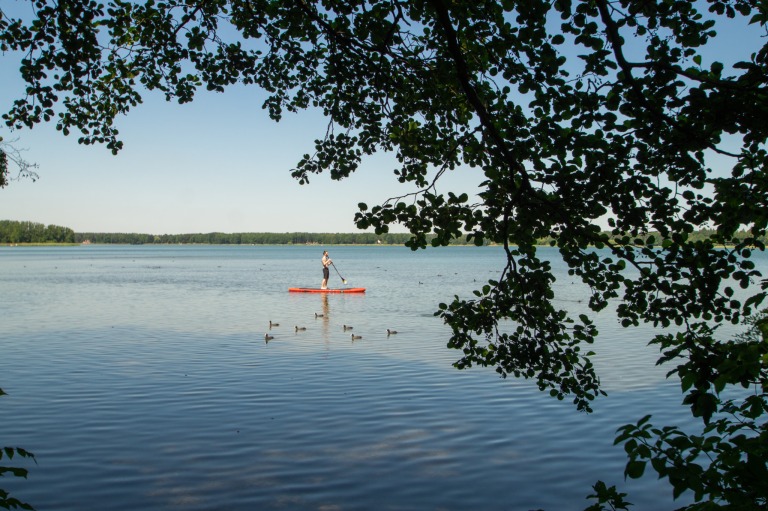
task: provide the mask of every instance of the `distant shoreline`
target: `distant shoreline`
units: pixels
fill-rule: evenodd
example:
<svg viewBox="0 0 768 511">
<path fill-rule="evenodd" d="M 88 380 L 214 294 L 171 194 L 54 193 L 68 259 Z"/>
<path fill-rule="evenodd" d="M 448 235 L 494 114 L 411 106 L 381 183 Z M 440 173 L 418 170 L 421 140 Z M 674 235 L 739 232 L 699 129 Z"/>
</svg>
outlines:
<svg viewBox="0 0 768 511">
<path fill-rule="evenodd" d="M 378 234 L 370 232 L 337 233 L 329 232 L 320 233 L 308 232 L 239 232 L 231 233 L 217 232 L 155 235 L 143 233 L 91 232 L 76 232 L 70 228 L 29 222 L 0 220 L 0 246 L 15 247 L 28 247 L 105 245 L 196 246 L 352 246 L 404 246 L 415 237 L 410 233 L 384 233 Z M 599 238 L 618 246 L 629 246 L 663 248 L 670 244 L 677 245 L 680 241 L 665 240 L 658 232 L 643 233 L 639 235 L 619 234 L 601 230 Z M 698 243 L 713 244 L 719 247 L 732 246 L 744 240 L 750 242 L 754 248 L 761 248 L 766 242 L 765 236 L 755 241 L 749 231 L 740 231 L 725 243 L 715 230 L 703 229 L 685 235 L 683 243 Z M 501 246 L 501 243 L 492 243 L 481 233 L 463 233 L 460 237 L 451 239 L 448 246 L 478 246 L 473 242 L 480 240 L 483 246 Z M 418 241 L 430 246 L 437 236 L 433 234 L 415 235 Z M 556 245 L 556 239 L 545 237 L 537 240 L 536 245 L 542 247 Z"/>
<path fill-rule="evenodd" d="M 50 242 L 48 243 L 3 243 L 1 246 L 9 248 L 22 247 L 69 247 L 84 246 L 82 243 L 68 243 Z"/>
<path fill-rule="evenodd" d="M 68 243 L 51 242 L 47 243 L 6 243 L 0 244 L 0 247 L 12 248 L 37 247 L 77 247 L 100 246 L 210 246 L 233 247 L 240 246 L 244 247 L 251 246 L 276 246 L 285 247 L 289 246 L 298 247 L 330 247 L 337 246 L 352 247 L 356 246 L 365 247 L 403 247 L 403 244 L 353 243 L 329 243 L 325 244 L 317 243 L 305 244 L 283 243 L 243 243 L 239 244 L 223 243 Z M 476 245 L 470 244 L 452 244 L 451 247 L 476 247 Z M 482 246 L 502 246 L 499 244 L 488 244 Z M 428 248 L 441 248 L 428 245 Z"/>
</svg>

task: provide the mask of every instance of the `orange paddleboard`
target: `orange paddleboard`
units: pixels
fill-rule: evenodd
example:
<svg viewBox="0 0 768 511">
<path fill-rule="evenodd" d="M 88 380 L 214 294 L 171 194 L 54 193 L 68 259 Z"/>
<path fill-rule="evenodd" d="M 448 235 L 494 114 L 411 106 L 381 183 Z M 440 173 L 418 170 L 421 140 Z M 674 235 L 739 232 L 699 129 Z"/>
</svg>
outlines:
<svg viewBox="0 0 768 511">
<path fill-rule="evenodd" d="M 366 288 L 345 288 L 347 289 L 333 288 L 324 289 L 316 288 L 298 288 L 294 287 L 288 289 L 289 292 L 312 293 L 365 293 Z"/>
</svg>

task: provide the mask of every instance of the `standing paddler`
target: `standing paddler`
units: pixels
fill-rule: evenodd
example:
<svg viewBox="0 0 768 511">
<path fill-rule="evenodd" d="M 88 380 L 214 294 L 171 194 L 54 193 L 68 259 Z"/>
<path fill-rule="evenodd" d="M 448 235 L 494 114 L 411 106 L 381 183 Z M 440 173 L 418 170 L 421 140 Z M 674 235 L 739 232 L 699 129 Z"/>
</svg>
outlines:
<svg viewBox="0 0 768 511">
<path fill-rule="evenodd" d="M 328 251 L 324 251 L 321 261 L 323 269 L 323 278 L 321 284 L 321 289 L 327 289 L 327 285 L 329 277 L 329 266 L 333 264 L 328 254 Z"/>
</svg>

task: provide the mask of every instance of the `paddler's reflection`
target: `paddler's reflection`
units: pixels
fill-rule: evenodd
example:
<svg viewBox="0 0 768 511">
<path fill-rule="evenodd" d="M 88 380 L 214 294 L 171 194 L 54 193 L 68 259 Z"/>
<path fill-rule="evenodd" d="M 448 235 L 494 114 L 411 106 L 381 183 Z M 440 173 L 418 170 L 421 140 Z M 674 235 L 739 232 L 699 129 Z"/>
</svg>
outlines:
<svg viewBox="0 0 768 511">
<path fill-rule="evenodd" d="M 321 293 L 322 299 L 322 307 L 324 324 L 327 325 L 329 317 L 329 306 L 328 295 L 324 293 L 322 295 Z"/>
<path fill-rule="evenodd" d="M 322 324 L 323 338 L 326 345 L 328 347 L 330 339 L 329 338 L 329 306 L 328 295 L 325 293 L 321 293 L 321 299 L 322 317 L 319 319 L 322 319 Z"/>
</svg>

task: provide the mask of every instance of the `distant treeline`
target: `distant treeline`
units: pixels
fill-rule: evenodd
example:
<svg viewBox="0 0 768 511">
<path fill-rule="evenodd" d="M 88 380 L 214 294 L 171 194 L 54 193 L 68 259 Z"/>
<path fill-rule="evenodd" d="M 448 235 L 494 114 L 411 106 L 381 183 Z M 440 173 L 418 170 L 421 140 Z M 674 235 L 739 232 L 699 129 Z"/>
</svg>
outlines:
<svg viewBox="0 0 768 511">
<path fill-rule="evenodd" d="M 23 221 L 18 221 L 0 220 L 0 243 L 6 244 L 25 243 L 76 243 L 76 234 L 72 229 L 55 225 L 46 225 L 38 223 Z"/>
<path fill-rule="evenodd" d="M 328 245 L 403 245 L 411 236 L 407 233 L 391 233 L 380 235 L 372 233 L 308 233 L 304 232 L 284 233 L 221 233 L 165 234 L 161 235 L 134 233 L 76 233 L 71 229 L 54 225 L 46 226 L 38 223 L 0 220 L 0 244 L 29 243 L 84 243 L 107 244 L 161 244 L 276 245 L 305 245 L 309 244 Z M 689 234 L 688 239 L 693 241 L 709 239 L 716 232 L 713 230 L 701 230 Z M 646 243 L 650 234 L 641 239 L 627 238 L 624 242 L 634 244 Z M 451 242 L 456 245 L 468 244 L 465 238 Z M 657 246 L 662 241 L 656 233 L 654 242 Z M 541 239 L 540 244 L 548 245 L 551 239 Z M 744 238 L 747 233 L 739 233 L 736 237 Z"/>
<path fill-rule="evenodd" d="M 215 244 L 224 245 L 228 244 L 267 245 L 304 245 L 308 244 L 329 245 L 403 245 L 411 236 L 407 233 L 391 233 L 380 235 L 372 233 L 308 233 L 304 232 L 282 233 L 228 233 L 215 232 L 211 233 L 175 234 L 158 235 L 130 233 L 75 233 L 75 240 L 79 243 L 87 242 L 102 244 Z M 713 230 L 701 230 L 689 234 L 688 239 L 692 241 L 709 239 L 716 232 Z M 464 238 L 451 241 L 451 245 L 461 245 L 474 244 Z M 631 244 L 639 244 L 640 239 L 627 237 L 625 242 Z M 543 245 L 550 245 L 551 238 L 538 240 Z M 656 232 L 654 244 L 659 245 L 662 239 Z M 644 244 L 654 232 L 642 238 Z M 747 233 L 740 233 L 736 236 L 742 239 Z"/>
<path fill-rule="evenodd" d="M 372 233 L 308 233 L 304 232 L 282 233 L 228 233 L 214 232 L 212 233 L 170 234 L 157 235 L 130 233 L 76 233 L 75 238 L 78 243 L 86 242 L 104 244 L 216 244 L 279 245 L 292 244 L 296 245 L 317 244 L 325 245 L 344 244 L 374 244 L 401 245 L 411 237 L 406 233 L 376 235 Z"/>
</svg>

